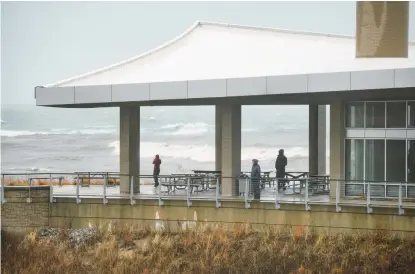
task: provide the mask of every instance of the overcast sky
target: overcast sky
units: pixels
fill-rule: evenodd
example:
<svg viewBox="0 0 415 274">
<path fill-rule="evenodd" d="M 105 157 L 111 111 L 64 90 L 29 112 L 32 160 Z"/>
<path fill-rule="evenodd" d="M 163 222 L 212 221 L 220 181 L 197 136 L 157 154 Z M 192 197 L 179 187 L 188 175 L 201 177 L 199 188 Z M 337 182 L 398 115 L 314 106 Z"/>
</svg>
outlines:
<svg viewBox="0 0 415 274">
<path fill-rule="evenodd" d="M 299 30 L 355 35 L 355 2 L 288 2 L 260 3 L 236 2 L 222 3 L 218 2 L 146 3 L 122 2 L 5 2 L 1 2 L 1 66 L 2 79 L 1 104 L 34 104 L 34 86 L 47 84 L 93 70 L 129 58 L 159 45 L 183 32 L 197 20 L 272 27 Z M 415 41 L 415 4 L 410 4 L 410 40 Z"/>
</svg>

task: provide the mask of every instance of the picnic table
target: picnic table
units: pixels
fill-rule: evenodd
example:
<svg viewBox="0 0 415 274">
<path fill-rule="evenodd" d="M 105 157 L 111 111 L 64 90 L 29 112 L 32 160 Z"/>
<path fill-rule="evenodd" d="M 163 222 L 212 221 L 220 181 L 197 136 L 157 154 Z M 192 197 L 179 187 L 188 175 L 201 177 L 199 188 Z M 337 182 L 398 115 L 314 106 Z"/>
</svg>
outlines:
<svg viewBox="0 0 415 274">
<path fill-rule="evenodd" d="M 194 173 L 199 175 L 203 175 L 205 176 L 205 180 L 206 190 L 211 189 L 216 189 L 217 182 L 218 176 L 219 178 L 219 185 L 221 184 L 221 180 L 220 175 L 221 177 L 221 171 L 209 170 L 193 170 Z"/>
<path fill-rule="evenodd" d="M 309 177 L 310 178 L 309 183 L 309 188 L 311 188 L 313 192 L 323 191 L 328 191 L 329 189 L 330 175 L 324 174 L 310 174 Z"/>
<path fill-rule="evenodd" d="M 312 190 L 312 193 L 323 192 L 329 190 L 329 180 L 330 176 L 326 174 L 311 174 L 308 172 L 286 172 L 285 180 L 287 180 L 283 183 L 286 183 L 293 182 L 293 192 L 297 194 L 300 194 L 305 187 L 305 183 L 307 178 L 308 178 L 308 190 Z M 296 182 L 298 182 L 299 188 L 299 192 L 296 191 Z"/>
<path fill-rule="evenodd" d="M 168 176 L 159 178 L 161 182 L 160 181 L 161 186 L 163 186 L 167 188 L 167 193 L 174 192 L 177 190 L 185 190 L 188 186 L 190 187 L 189 192 L 190 190 L 190 193 L 196 192 L 196 193 L 200 192 L 204 190 L 204 177 L 199 175 L 193 174 L 171 174 L 171 176 Z M 198 190 L 201 186 L 202 190 Z M 190 180 L 190 182 L 187 181 Z"/>
<path fill-rule="evenodd" d="M 90 172 L 77 172 L 74 174 L 77 174 L 77 178 L 79 178 L 81 187 L 90 187 L 91 181 L 91 179 L 103 179 L 107 178 L 107 187 L 115 187 L 116 185 L 116 180 L 121 178 L 115 173 L 109 172 L 100 173 Z"/>
<path fill-rule="evenodd" d="M 196 174 L 200 174 L 215 175 L 220 175 L 221 173 L 221 171 L 204 170 L 203 170 L 194 170 L 192 171 Z"/>
</svg>

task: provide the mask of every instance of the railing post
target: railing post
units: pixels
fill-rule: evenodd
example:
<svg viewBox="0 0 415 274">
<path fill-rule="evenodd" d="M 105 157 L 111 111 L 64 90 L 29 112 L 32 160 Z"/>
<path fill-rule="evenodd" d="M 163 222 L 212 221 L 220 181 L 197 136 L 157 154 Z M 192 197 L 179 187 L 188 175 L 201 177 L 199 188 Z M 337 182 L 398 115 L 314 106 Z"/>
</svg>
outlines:
<svg viewBox="0 0 415 274">
<path fill-rule="evenodd" d="M 368 181 L 367 184 L 366 192 L 367 200 L 367 213 L 369 214 L 373 213 L 373 210 L 370 203 L 371 197 L 370 189 L 371 189 L 370 185 L 370 181 Z"/>
<path fill-rule="evenodd" d="M 190 177 L 187 177 L 187 207 L 189 207 L 193 204 L 192 203 L 190 200 Z"/>
<path fill-rule="evenodd" d="M 340 181 L 337 181 L 336 186 L 336 198 L 335 196 L 336 202 L 335 202 L 336 204 L 336 212 L 341 212 L 340 200 L 341 188 Z"/>
<path fill-rule="evenodd" d="M 245 185 L 245 190 L 244 194 L 245 202 L 245 208 L 250 208 L 250 203 L 248 199 L 249 191 L 250 191 L 249 178 L 246 178 Z"/>
<path fill-rule="evenodd" d="M 8 201 L 5 198 L 5 175 L 2 175 L 1 186 L 1 204 L 4 204 Z"/>
<path fill-rule="evenodd" d="M 164 204 L 164 200 L 163 202 L 161 198 L 161 194 L 162 182 L 163 178 L 160 178 L 159 176 L 159 180 L 160 182 L 158 188 L 157 186 L 158 194 L 158 200 L 159 206 L 163 206 Z"/>
<path fill-rule="evenodd" d="M 309 180 L 307 177 L 305 180 L 305 209 L 306 211 L 310 211 L 311 210 L 311 206 L 308 203 L 308 192 Z"/>
<path fill-rule="evenodd" d="M 49 178 L 50 184 L 50 203 L 54 203 L 55 199 L 54 201 L 53 194 L 53 180 L 52 175 L 51 173 Z"/>
<path fill-rule="evenodd" d="M 108 181 L 108 177 L 105 173 L 104 175 L 104 179 L 103 190 L 103 204 L 107 204 L 108 202 L 107 198 L 106 197 L 106 193 Z"/>
<path fill-rule="evenodd" d="M 79 189 L 80 181 L 79 174 L 77 174 L 76 187 L 76 202 L 77 204 L 81 203 L 81 199 L 79 197 Z"/>
<path fill-rule="evenodd" d="M 29 203 L 33 202 L 32 201 L 31 194 L 31 187 L 32 185 L 30 180 L 29 178 L 28 191 L 28 197 L 26 198 L 26 202 Z"/>
<path fill-rule="evenodd" d="M 280 205 L 279 200 L 280 200 L 279 195 L 279 182 L 277 178 L 276 180 L 276 188 L 275 203 L 275 207 L 276 209 L 280 209 Z"/>
<path fill-rule="evenodd" d="M 216 185 L 215 194 L 216 204 L 216 208 L 220 208 L 221 206 L 221 202 L 219 201 L 219 197 L 220 185 L 219 187 L 220 180 L 219 175 L 216 179 Z"/>
<path fill-rule="evenodd" d="M 131 175 L 130 180 L 130 205 L 132 205 L 136 204 L 135 200 L 134 199 L 134 177 L 135 176 Z"/>
<path fill-rule="evenodd" d="M 403 215 L 404 213 L 402 198 L 402 182 L 400 182 L 399 186 L 398 203 L 398 215 Z"/>
</svg>

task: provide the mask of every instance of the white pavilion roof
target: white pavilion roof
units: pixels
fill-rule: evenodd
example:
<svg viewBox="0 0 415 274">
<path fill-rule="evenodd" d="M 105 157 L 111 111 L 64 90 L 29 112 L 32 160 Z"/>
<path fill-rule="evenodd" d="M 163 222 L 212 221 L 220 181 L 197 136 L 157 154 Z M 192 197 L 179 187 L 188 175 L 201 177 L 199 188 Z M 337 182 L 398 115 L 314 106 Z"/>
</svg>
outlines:
<svg viewBox="0 0 415 274">
<path fill-rule="evenodd" d="M 355 58 L 355 38 L 346 36 L 312 33 L 266 28 L 202 22 L 197 22 L 188 30 L 171 41 L 153 50 L 130 59 L 98 70 L 45 86 L 35 88 L 36 104 L 53 106 L 117 104 L 121 102 L 132 102 L 198 99 L 266 95 L 345 91 L 352 90 L 404 88 L 415 88 L 415 43 L 409 43 L 409 58 Z"/>
<path fill-rule="evenodd" d="M 249 27 L 234 25 L 214 23 L 197 22 L 187 31 L 173 40 L 151 51 L 105 68 L 93 72 L 56 83 L 48 86 L 80 86 L 180 81 L 214 79 L 303 74 L 404 68 L 415 67 L 415 44 L 409 44 L 409 58 L 383 59 L 355 58 L 355 39 L 351 37 L 335 35 L 300 32 L 258 27 Z"/>
</svg>

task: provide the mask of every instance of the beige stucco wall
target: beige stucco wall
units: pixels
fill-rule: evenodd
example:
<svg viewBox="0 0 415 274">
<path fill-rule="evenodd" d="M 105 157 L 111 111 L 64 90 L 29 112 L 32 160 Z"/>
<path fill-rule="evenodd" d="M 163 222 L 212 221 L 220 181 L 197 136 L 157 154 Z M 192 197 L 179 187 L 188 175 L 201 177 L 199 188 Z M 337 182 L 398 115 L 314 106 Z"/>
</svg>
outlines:
<svg viewBox="0 0 415 274">
<path fill-rule="evenodd" d="M 210 224 L 215 225 L 219 223 L 229 225 L 248 223 L 252 224 L 254 228 L 262 228 L 267 225 L 279 228 L 287 225 L 312 227 L 319 231 L 338 232 L 355 232 L 359 230 L 384 230 L 411 235 L 415 233 L 415 209 L 405 208 L 405 215 L 399 216 L 396 208 L 375 207 L 372 214 L 367 214 L 365 206 L 342 206 L 342 212 L 336 212 L 334 204 L 324 205 L 311 205 L 311 211 L 305 211 L 304 204 L 281 204 L 281 209 L 275 209 L 274 203 L 262 203 L 255 201 L 251 204 L 251 208 L 246 210 L 244 200 L 223 200 L 221 208 L 216 208 L 214 201 L 192 200 L 192 207 L 186 207 L 186 200 L 165 200 L 165 205 L 160 207 L 155 199 L 138 200 L 134 206 L 130 205 L 128 200 L 120 200 L 110 199 L 108 204 L 103 204 L 101 199 L 91 199 L 83 198 L 82 203 L 77 204 L 74 198 L 56 198 L 56 203 L 49 204 L 49 187 L 33 187 L 30 192 L 31 203 L 27 203 L 29 192 L 27 187 L 7 187 L 5 195 L 8 202 L 1 207 L 2 230 L 16 234 L 26 233 L 44 227 L 58 227 L 81 228 L 92 226 L 103 226 L 111 224 L 122 225 L 150 226 L 152 228 L 169 225 L 173 229 L 179 227 L 191 227 L 203 224 Z"/>
<path fill-rule="evenodd" d="M 73 199 L 65 199 L 61 198 L 51 206 L 50 217 L 50 226 L 70 226 L 74 228 L 102 225 L 108 225 L 109 223 L 126 224 L 141 226 L 147 225 L 154 228 L 168 224 L 173 227 L 188 225 L 193 226 L 200 224 L 215 224 L 219 222 L 230 225 L 248 222 L 257 227 L 268 225 L 282 227 L 286 225 L 314 227 L 319 230 L 334 232 L 356 232 L 356 230 L 369 230 L 380 229 L 398 232 L 415 233 L 414 220 L 415 210 L 405 210 L 405 216 L 397 216 L 397 208 L 374 208 L 374 214 L 366 214 L 366 207 L 349 207 L 343 206 L 341 213 L 336 213 L 334 205 L 312 205 L 311 211 L 304 211 L 304 205 L 298 204 L 282 204 L 278 211 L 272 203 L 252 203 L 250 209 L 245 209 L 243 201 L 222 201 L 222 208 L 216 208 L 214 201 L 193 201 L 192 207 L 188 208 L 185 201 L 165 201 L 165 206 L 159 207 L 156 200 L 139 200 L 136 205 L 132 206 L 125 201 L 110 200 L 108 204 L 104 205 L 97 200 L 83 199 L 81 204 L 76 204 Z"/>
<path fill-rule="evenodd" d="M 357 1 L 356 5 L 356 57 L 408 57 L 408 38 L 409 16 L 409 1 Z"/>
</svg>

